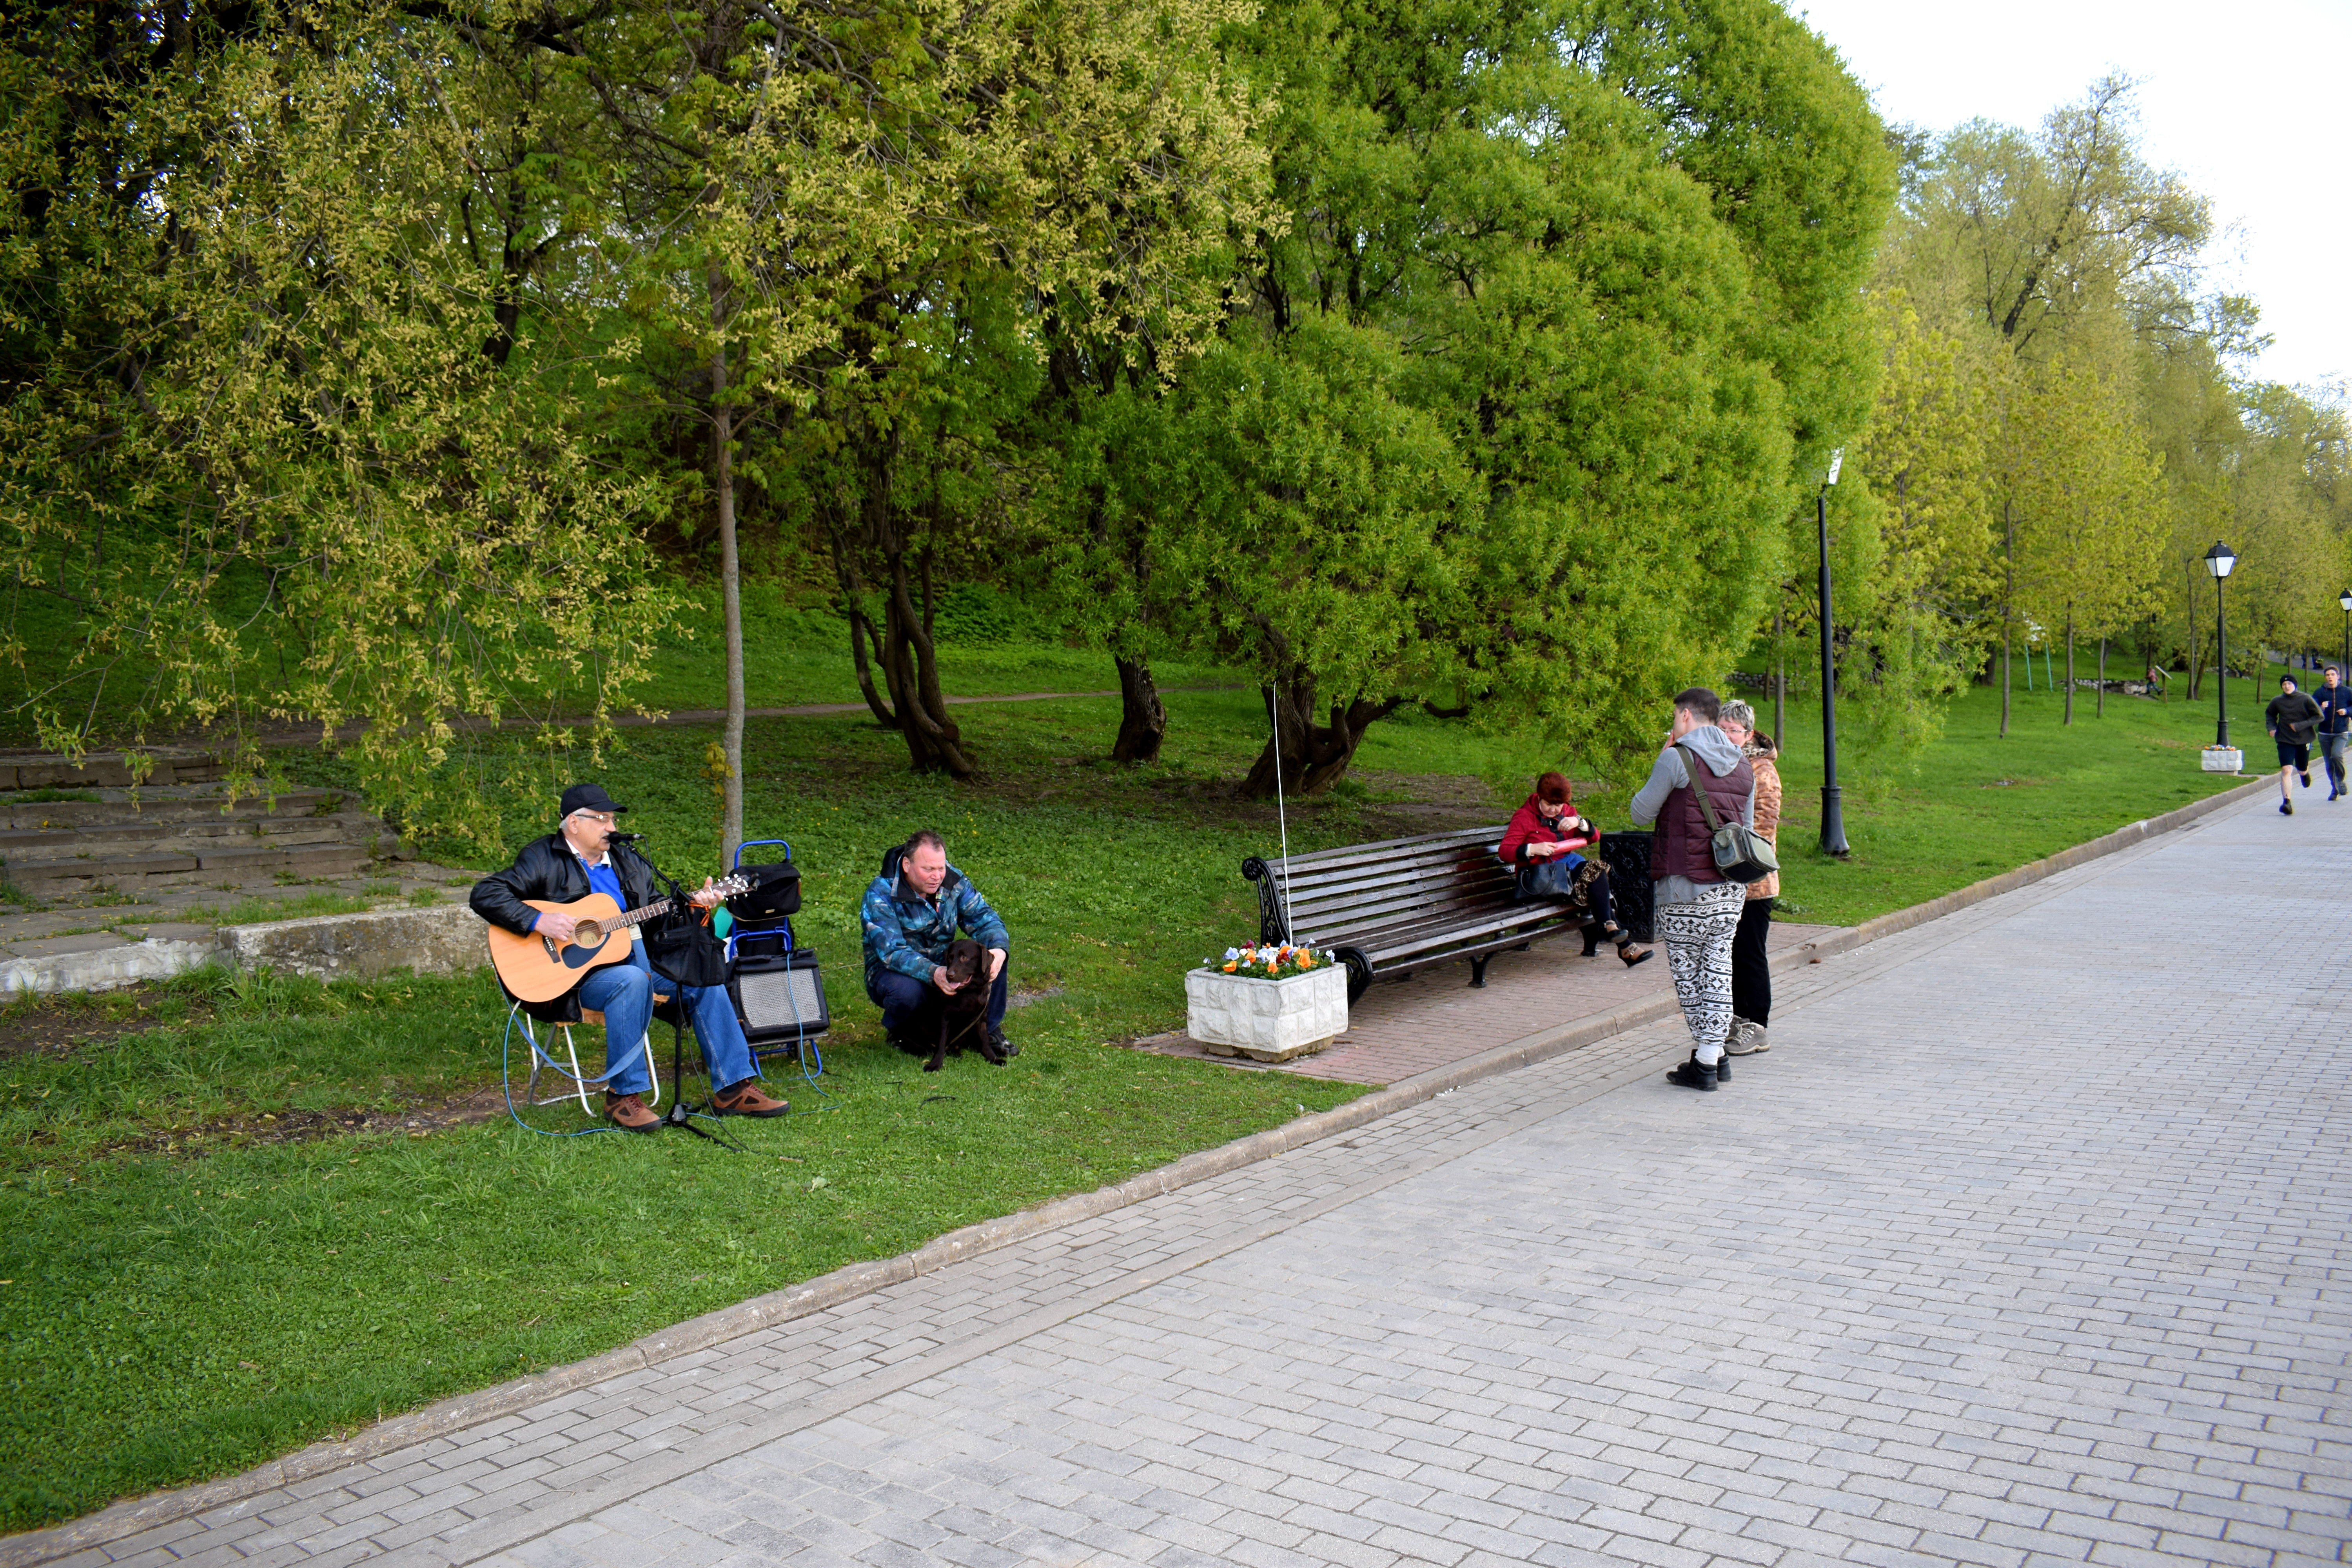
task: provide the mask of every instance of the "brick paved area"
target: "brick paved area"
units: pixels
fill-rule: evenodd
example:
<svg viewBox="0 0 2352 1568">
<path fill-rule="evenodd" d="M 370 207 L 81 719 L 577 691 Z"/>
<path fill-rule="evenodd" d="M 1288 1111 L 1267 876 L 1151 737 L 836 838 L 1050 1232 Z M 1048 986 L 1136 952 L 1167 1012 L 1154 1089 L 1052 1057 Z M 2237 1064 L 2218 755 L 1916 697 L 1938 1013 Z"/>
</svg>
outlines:
<svg viewBox="0 0 2352 1568">
<path fill-rule="evenodd" d="M 491 1563 L 498 1568 L 767 1568 L 771 1564 L 1307 1564 L 1700 1563 L 2284 1564 L 2344 1561 L 2352 1473 L 2343 1381 L 2352 1319 L 2342 1280 L 2352 1202 L 2339 1058 L 2352 1010 L 2344 900 L 2352 883 L 2352 807 L 2281 819 L 2259 804 L 1785 977 L 1774 1049 L 1711 1098 L 1667 1088 L 1658 1073 L 1684 1047 L 1664 1024 L 1458 1090 L 1350 1134 L 402 1453 L 77 1555 L 75 1568 Z"/>
<path fill-rule="evenodd" d="M 1450 965 L 1396 982 L 1378 983 L 1351 1006 L 1348 1034 L 1325 1051 L 1275 1067 L 1210 1056 L 1181 1033 L 1155 1037 L 1141 1046 L 1164 1054 L 1202 1058 L 1246 1070 L 1280 1070 L 1343 1082 L 1389 1084 L 1579 1019 L 1599 1016 L 1634 1002 L 1673 994 L 1663 952 L 1630 970 L 1606 947 L 1591 960 L 1580 957 L 1580 943 L 1570 936 L 1534 944 L 1528 951 L 1498 952 L 1490 963 L 1486 987 L 1471 988 L 1467 964 Z M 1837 929 L 1816 924 L 1775 922 L 1768 933 L 1768 950 L 1778 952 Z"/>
</svg>

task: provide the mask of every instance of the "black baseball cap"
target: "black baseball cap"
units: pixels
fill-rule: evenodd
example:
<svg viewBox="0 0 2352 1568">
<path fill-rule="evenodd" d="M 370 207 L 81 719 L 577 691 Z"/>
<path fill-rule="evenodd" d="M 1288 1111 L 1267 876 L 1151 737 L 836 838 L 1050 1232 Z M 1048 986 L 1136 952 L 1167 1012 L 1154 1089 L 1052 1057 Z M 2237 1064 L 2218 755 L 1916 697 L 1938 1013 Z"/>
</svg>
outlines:
<svg viewBox="0 0 2352 1568">
<path fill-rule="evenodd" d="M 567 817 L 576 812 L 584 811 L 616 814 L 629 809 L 614 803 L 601 785 L 593 783 L 572 785 L 562 793 L 560 802 L 560 816 Z"/>
</svg>

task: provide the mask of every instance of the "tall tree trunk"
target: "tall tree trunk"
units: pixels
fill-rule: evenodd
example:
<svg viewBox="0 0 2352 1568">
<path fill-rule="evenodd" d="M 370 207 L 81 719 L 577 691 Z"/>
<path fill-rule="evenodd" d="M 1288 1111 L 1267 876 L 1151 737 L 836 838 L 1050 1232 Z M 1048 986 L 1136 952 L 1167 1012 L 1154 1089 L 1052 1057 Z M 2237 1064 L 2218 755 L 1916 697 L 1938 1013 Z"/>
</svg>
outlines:
<svg viewBox="0 0 2352 1568">
<path fill-rule="evenodd" d="M 714 350 L 710 363 L 712 468 L 719 542 L 726 668 L 726 713 L 722 739 L 726 773 L 723 788 L 721 864 L 731 864 L 743 838 L 743 740 L 746 703 L 737 522 L 732 468 L 732 423 L 726 349 L 722 335 Z M 723 330 L 729 311 L 728 281 L 723 268 L 714 261 L 707 273 L 712 325 Z"/>
<path fill-rule="evenodd" d="M 960 780 L 970 780 L 976 770 L 941 694 L 929 604 L 929 552 L 928 543 L 908 559 L 912 545 L 908 516 L 898 509 L 892 480 L 900 441 L 896 430 L 886 434 L 868 429 L 854 439 L 853 449 L 864 479 L 855 529 L 835 529 L 836 574 L 851 612 L 854 637 L 862 628 L 869 637 L 874 632 L 861 607 L 852 559 L 879 560 L 884 612 L 875 651 L 887 699 L 873 690 L 870 677 L 861 668 L 861 689 L 879 722 L 898 730 L 907 742 L 911 766 L 918 772 L 945 772 Z M 918 574 L 924 578 L 924 605 L 919 608 L 915 593 Z"/>
<path fill-rule="evenodd" d="M 908 743 L 911 764 L 917 772 L 945 772 L 961 781 L 971 779 L 976 771 L 945 702 L 939 678 L 936 651 L 928 616 L 918 609 L 902 521 L 890 499 L 886 475 L 877 475 L 866 499 L 869 514 L 868 538 L 880 542 L 887 577 L 883 665 L 892 706 Z M 893 454 L 877 453 L 877 459 L 886 464 Z"/>
<path fill-rule="evenodd" d="M 827 516 L 828 542 L 850 632 L 850 642 L 855 675 L 862 695 L 880 728 L 894 730 L 899 728 L 899 719 L 877 691 L 868 654 L 869 644 L 872 648 L 872 663 L 884 660 L 880 633 L 865 612 L 863 596 L 850 562 L 850 546 L 835 519 Z"/>
<path fill-rule="evenodd" d="M 1167 715 L 1145 657 L 1139 655 L 1133 659 L 1115 656 L 1122 704 L 1121 722 L 1111 753 L 1111 760 L 1121 763 L 1150 763 L 1159 758 L 1167 724 Z"/>
<path fill-rule="evenodd" d="M 2010 731 L 2011 705 L 2011 672 L 2012 633 L 2014 521 L 2011 503 L 2004 501 L 2004 514 L 2006 530 L 2005 556 L 2005 581 L 2002 611 L 2003 647 L 2001 659 L 2001 701 L 2000 736 L 2006 737 Z"/>
<path fill-rule="evenodd" d="M 1343 778 L 1370 724 L 1395 711 L 1405 700 L 1396 697 L 1378 701 L 1361 698 L 1330 704 L 1328 723 L 1315 723 L 1316 688 L 1311 675 L 1294 673 L 1286 680 L 1261 688 L 1269 716 L 1270 735 L 1243 784 L 1243 793 L 1255 798 L 1272 798 L 1276 793 L 1277 752 L 1281 784 L 1286 795 L 1310 795 L 1326 792 Z"/>
<path fill-rule="evenodd" d="M 2068 655 L 2068 674 L 2064 695 L 2063 725 L 2071 726 L 2074 701 L 2075 686 L 2074 634 L 2072 602 L 2067 607 L 2064 633 Z"/>
</svg>

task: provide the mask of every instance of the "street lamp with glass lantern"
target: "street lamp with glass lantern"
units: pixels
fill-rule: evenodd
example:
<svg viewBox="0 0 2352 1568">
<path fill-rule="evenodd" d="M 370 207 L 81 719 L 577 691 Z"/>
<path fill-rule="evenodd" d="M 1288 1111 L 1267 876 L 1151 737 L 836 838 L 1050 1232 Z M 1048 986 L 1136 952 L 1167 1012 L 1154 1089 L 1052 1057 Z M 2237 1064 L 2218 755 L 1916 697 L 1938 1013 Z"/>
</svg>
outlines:
<svg viewBox="0 0 2352 1568">
<path fill-rule="evenodd" d="M 1838 481 L 1843 449 L 1834 449 L 1825 479 L 1817 495 L 1817 525 L 1821 554 L 1818 584 L 1822 681 L 1824 775 L 1820 845 L 1824 853 L 1842 858 L 1851 852 L 1843 825 L 1841 791 L 1837 780 L 1834 705 L 1834 667 L 1831 556 L 1826 524 L 1826 491 Z"/>
<path fill-rule="evenodd" d="M 2222 584 L 2235 565 L 2237 558 L 2225 543 L 2217 541 L 2204 556 L 2209 571 L 2216 582 L 2217 600 L 2217 746 L 2226 747 L 2230 744 L 2226 704 L 2226 620 Z"/>
</svg>

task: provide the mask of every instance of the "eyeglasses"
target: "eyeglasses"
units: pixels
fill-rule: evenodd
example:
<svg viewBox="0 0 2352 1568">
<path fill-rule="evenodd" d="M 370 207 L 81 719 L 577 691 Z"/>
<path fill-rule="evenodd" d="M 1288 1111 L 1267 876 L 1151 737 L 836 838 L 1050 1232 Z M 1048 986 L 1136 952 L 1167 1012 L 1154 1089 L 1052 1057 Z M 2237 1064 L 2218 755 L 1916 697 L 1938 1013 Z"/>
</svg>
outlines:
<svg viewBox="0 0 2352 1568">
<path fill-rule="evenodd" d="M 611 826 L 617 820 L 614 814 L 582 810 L 572 814 L 574 818 L 603 826 Z"/>
</svg>

